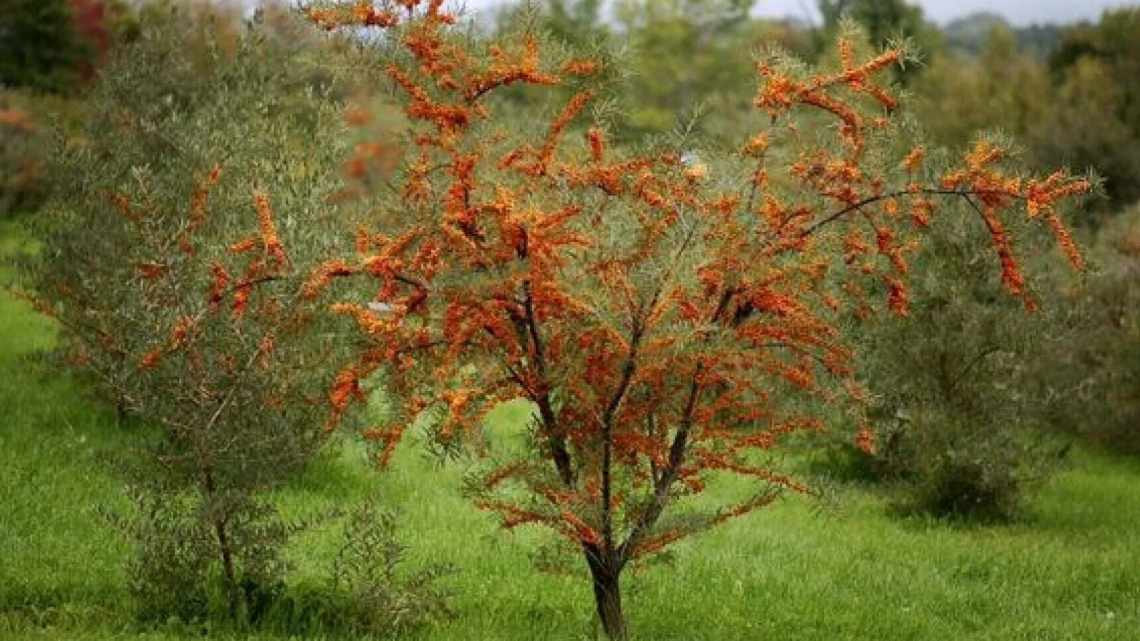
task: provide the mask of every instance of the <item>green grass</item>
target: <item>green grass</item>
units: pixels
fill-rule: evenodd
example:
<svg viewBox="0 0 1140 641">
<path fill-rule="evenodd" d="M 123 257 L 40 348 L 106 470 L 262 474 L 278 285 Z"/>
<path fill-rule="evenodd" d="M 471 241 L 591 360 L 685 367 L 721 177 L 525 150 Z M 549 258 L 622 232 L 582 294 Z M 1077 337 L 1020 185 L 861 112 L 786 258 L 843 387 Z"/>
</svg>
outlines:
<svg viewBox="0 0 1140 641">
<path fill-rule="evenodd" d="M 636 638 L 649 640 L 748 639 L 843 640 L 1136 640 L 1140 626 L 1140 547 L 1134 543 L 1140 519 L 1140 465 L 1082 451 L 1071 468 L 1032 501 L 1025 519 L 1009 526 L 971 527 L 893 516 L 883 496 L 853 487 L 840 490 L 840 510 L 822 512 L 806 501 L 790 500 L 678 546 L 674 560 L 625 577 L 627 609 Z M 78 382 L 36 361 L 34 356 L 52 344 L 54 328 L 20 301 L 0 293 L 0 483 L 0 639 L 167 640 L 184 638 L 175 631 L 141 632 L 132 624 L 123 566 L 128 549 L 101 520 L 96 507 L 121 503 L 117 485 L 100 458 L 141 438 L 140 429 L 119 427 L 112 412 L 85 396 Z M 456 619 L 406 636 L 418 640 L 478 640 L 583 639 L 595 636 L 589 589 L 584 576 L 552 576 L 535 571 L 531 558 L 535 543 L 546 540 L 540 531 L 505 532 L 459 497 L 462 465 L 438 466 L 411 441 L 402 447 L 390 471 L 380 474 L 368 466 L 358 445 L 342 442 L 279 493 L 282 507 L 292 515 L 311 514 L 374 494 L 403 514 L 403 532 L 412 549 L 412 562 L 446 562 L 461 570 L 448 583 L 455 593 Z M 297 580 L 322 581 L 337 547 L 336 527 L 327 526 L 297 537 L 289 551 Z M 526 417 L 527 407 L 516 403 L 499 409 L 490 424 L 497 440 L 506 440 Z M 13 227 L 0 228 L 0 251 L 11 253 L 22 246 Z"/>
</svg>

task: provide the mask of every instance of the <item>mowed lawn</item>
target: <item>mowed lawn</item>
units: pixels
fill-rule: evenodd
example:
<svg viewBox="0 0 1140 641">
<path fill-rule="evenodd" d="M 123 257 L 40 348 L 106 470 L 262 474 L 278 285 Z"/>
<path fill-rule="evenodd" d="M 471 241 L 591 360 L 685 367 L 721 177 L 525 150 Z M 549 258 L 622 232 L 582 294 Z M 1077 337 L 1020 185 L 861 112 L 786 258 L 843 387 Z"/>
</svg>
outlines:
<svg viewBox="0 0 1140 641">
<path fill-rule="evenodd" d="M 971 527 L 893 515 L 885 494 L 858 487 L 840 488 L 836 507 L 824 510 L 807 500 L 791 499 L 678 546 L 673 559 L 625 577 L 627 609 L 636 640 L 756 639 L 810 641 L 863 640 L 1140 640 L 1140 464 L 1079 451 L 1068 470 L 1033 501 L 1024 519 L 1012 525 Z M 196 638 L 171 626 L 157 632 L 140 631 L 132 622 L 124 565 L 129 551 L 99 510 L 123 506 L 119 488 L 105 461 L 108 452 L 122 451 L 147 435 L 144 427 L 118 425 L 111 410 L 93 401 L 74 380 L 35 358 L 53 343 L 53 327 L 22 302 L 0 292 L 0 602 L 0 639 L 104 640 Z M 536 571 L 532 553 L 548 536 L 538 531 L 500 532 L 491 516 L 474 510 L 459 495 L 463 463 L 442 465 L 424 455 L 413 439 L 403 445 L 391 469 L 381 474 L 367 464 L 363 450 L 347 437 L 337 442 L 301 477 L 280 492 L 280 503 L 290 515 L 308 515 L 374 495 L 399 512 L 412 563 L 445 562 L 459 569 L 446 583 L 455 593 L 456 619 L 405 636 L 410 639 L 510 640 L 595 638 L 591 597 L 584 571 L 567 577 Z M 340 540 L 335 522 L 297 537 L 287 552 L 297 568 L 291 581 L 323 582 Z M 530 410 L 518 403 L 499 408 L 487 427 L 503 443 L 516 437 Z M 20 248 L 14 226 L 0 227 L 0 253 Z"/>
</svg>

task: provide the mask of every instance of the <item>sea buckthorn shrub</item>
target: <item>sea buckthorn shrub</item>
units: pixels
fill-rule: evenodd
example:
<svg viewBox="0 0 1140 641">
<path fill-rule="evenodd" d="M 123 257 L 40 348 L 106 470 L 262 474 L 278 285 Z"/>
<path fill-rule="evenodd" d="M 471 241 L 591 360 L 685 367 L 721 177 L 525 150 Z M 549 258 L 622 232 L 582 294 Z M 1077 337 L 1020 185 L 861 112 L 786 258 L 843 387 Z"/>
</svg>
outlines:
<svg viewBox="0 0 1140 641">
<path fill-rule="evenodd" d="M 1098 233 L 1090 257 L 1094 270 L 1082 287 L 1072 287 L 1066 299 L 1077 311 L 1070 323 L 1070 340 L 1054 342 L 1036 369 L 1036 383 L 1048 393 L 1049 423 L 1060 432 L 1078 435 L 1107 450 L 1134 456 L 1140 455 L 1140 292 L 1136 286 L 1140 279 L 1140 206 L 1134 205 L 1107 223 Z"/>
<path fill-rule="evenodd" d="M 51 166 L 58 189 L 36 222 L 42 248 L 25 271 L 25 290 L 60 324 L 60 352 L 65 362 L 94 382 L 102 396 L 158 433 L 138 427 L 138 445 L 118 461 L 135 508 L 116 518 L 136 548 L 130 582 L 143 619 L 222 617 L 254 623 L 281 589 L 286 567 L 279 551 L 294 528 L 278 512 L 266 493 L 301 469 L 323 443 L 324 385 L 342 359 L 329 335 L 335 329 L 300 292 L 311 256 L 335 251 L 338 227 L 351 220 L 351 212 L 328 202 L 342 187 L 341 162 L 348 149 L 342 110 L 316 66 L 321 54 L 311 26 L 286 14 L 268 13 L 247 24 L 219 12 L 167 2 L 149 7 L 138 39 L 116 50 L 88 95 L 88 119 L 80 136 L 64 138 Z"/>
<path fill-rule="evenodd" d="M 1034 314 L 1017 314 L 1018 301 L 1003 296 L 992 256 L 981 242 L 983 232 L 961 219 L 945 218 L 932 224 L 923 252 L 914 263 L 920 274 L 910 281 L 915 297 L 908 318 L 876 316 L 851 320 L 846 331 L 861 352 L 860 375 L 871 392 L 870 415 L 880 427 L 876 446 L 871 452 L 841 444 L 838 460 L 859 469 L 866 480 L 893 482 L 901 486 L 903 507 L 942 516 L 1000 519 L 1013 517 L 1031 492 L 1056 471 L 1067 448 L 1045 429 L 1049 400 L 1036 381 L 1036 364 L 1056 343 L 1073 338 L 1064 320 L 1070 306 L 1058 310 L 1056 301 Z M 1026 246 L 1046 253 L 1042 238 L 1026 235 Z"/>
<path fill-rule="evenodd" d="M 380 380 L 394 403 L 387 421 L 364 433 L 385 463 L 413 420 L 422 415 L 438 448 L 472 447 L 487 454 L 486 463 L 470 475 L 465 489 L 476 506 L 498 516 L 505 528 L 541 526 L 577 553 L 589 574 L 599 620 L 610 639 L 628 636 L 619 583 L 625 568 L 659 554 L 681 539 L 770 505 L 786 493 L 814 494 L 815 488 L 780 469 L 778 453 L 790 434 L 826 429 L 825 418 L 844 413 L 859 425 L 856 442 L 866 450 L 877 446 L 851 348 L 837 324 L 843 311 L 886 308 L 903 317 L 911 311 L 910 262 L 933 219 L 963 215 L 982 228 L 1002 287 L 1026 308 L 1038 306 L 1021 266 L 1023 227 L 1046 229 L 1076 266 L 1082 260 L 1059 214 L 1059 204 L 1089 190 L 1089 181 L 1060 172 L 1039 178 L 1022 172 L 1001 143 L 984 139 L 957 158 L 930 153 L 914 136 L 883 72 L 909 58 L 904 48 L 860 52 L 861 35 L 844 33 L 836 66 L 817 71 L 776 52 L 758 60 L 753 132 L 727 148 L 703 144 L 680 128 L 677 138 L 641 148 L 614 147 L 607 132 L 606 59 L 581 58 L 544 45 L 541 34 L 520 24 L 515 33 L 489 41 L 462 27 L 441 0 L 362 1 L 310 5 L 308 17 L 325 28 L 378 29 L 389 90 L 410 123 L 403 134 L 375 141 L 390 159 L 390 177 L 364 196 L 372 214 L 353 254 L 330 257 L 313 271 L 307 294 L 319 299 L 330 282 L 370 282 L 376 307 L 341 297 L 332 309 L 359 329 L 353 359 L 337 374 L 329 391 L 333 422 Z M 518 398 L 532 402 L 531 447 L 517 455 L 484 446 L 483 418 L 498 402 Z M 539 121 L 518 118 L 497 91 L 519 85 L 570 96 Z M 704 494 L 726 475 L 749 481 L 737 496 Z M 803 399 L 824 400 L 832 409 L 824 415 Z"/>
</svg>

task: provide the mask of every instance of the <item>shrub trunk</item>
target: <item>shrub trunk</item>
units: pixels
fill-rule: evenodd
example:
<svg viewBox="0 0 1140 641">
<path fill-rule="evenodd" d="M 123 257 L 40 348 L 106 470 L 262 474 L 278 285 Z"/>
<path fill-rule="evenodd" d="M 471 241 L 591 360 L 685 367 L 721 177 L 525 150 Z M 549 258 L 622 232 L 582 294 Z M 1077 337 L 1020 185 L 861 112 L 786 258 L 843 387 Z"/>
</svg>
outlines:
<svg viewBox="0 0 1140 641">
<path fill-rule="evenodd" d="M 619 564 L 597 559 L 596 555 L 587 550 L 586 557 L 591 572 L 596 604 L 596 610 L 604 631 L 608 638 L 615 641 L 623 641 L 629 637 L 623 612 L 619 580 L 621 569 Z"/>
</svg>

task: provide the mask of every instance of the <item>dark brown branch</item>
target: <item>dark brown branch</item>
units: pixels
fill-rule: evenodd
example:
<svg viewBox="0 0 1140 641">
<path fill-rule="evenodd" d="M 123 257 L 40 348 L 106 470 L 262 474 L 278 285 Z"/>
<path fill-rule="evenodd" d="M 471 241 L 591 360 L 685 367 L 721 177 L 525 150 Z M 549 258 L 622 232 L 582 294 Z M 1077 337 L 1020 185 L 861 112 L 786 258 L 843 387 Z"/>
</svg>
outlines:
<svg viewBox="0 0 1140 641">
<path fill-rule="evenodd" d="M 701 390 L 700 377 L 704 369 L 699 363 L 693 376 L 681 422 L 670 448 L 669 456 L 666 466 L 654 486 L 654 493 L 646 510 L 641 516 L 627 538 L 618 548 L 617 556 L 623 564 L 626 561 L 642 538 L 656 522 L 666 506 L 671 486 L 677 478 L 687 449 L 689 436 L 697 403 Z"/>
<path fill-rule="evenodd" d="M 540 388 L 535 391 L 535 401 L 538 406 L 550 447 L 552 458 L 563 482 L 568 487 L 573 487 L 575 483 L 573 466 L 565 440 L 558 432 L 557 420 L 553 408 L 546 379 L 546 366 L 543 345 L 534 309 L 533 298 L 529 280 L 523 282 L 524 296 L 525 323 L 531 341 Z"/>
<path fill-rule="evenodd" d="M 957 387 L 960 382 L 964 379 L 965 375 L 989 355 L 999 352 L 1001 348 L 994 346 L 990 346 L 979 353 L 957 373 L 949 383 L 948 391 L 953 392 Z"/>
<path fill-rule="evenodd" d="M 668 499 L 669 490 L 678 477 L 687 450 L 689 436 L 693 423 L 695 410 L 702 390 L 700 380 L 704 370 L 703 363 L 698 363 L 693 374 L 686 403 L 679 426 L 672 442 L 667 463 L 654 487 L 654 493 L 649 505 L 627 538 L 619 547 L 617 557 L 624 563 L 641 538 L 656 522 L 663 511 Z M 728 307 L 732 299 L 740 290 L 736 288 L 726 288 L 709 322 L 717 323 Z"/>
<path fill-rule="evenodd" d="M 878 195 L 866 198 L 861 201 L 852 204 L 820 220 L 806 228 L 799 234 L 801 238 L 811 235 L 820 228 L 838 220 L 844 216 L 859 210 L 868 205 L 887 199 L 907 196 L 922 195 L 959 196 L 966 198 L 976 209 L 975 205 L 968 195 L 979 194 L 998 194 L 1012 198 L 1019 199 L 1023 198 L 1020 194 L 996 190 L 974 191 L 968 191 L 945 189 L 924 188 L 916 191 L 902 190 Z"/>
<path fill-rule="evenodd" d="M 608 551 L 613 549 L 612 505 L 612 468 L 613 432 L 613 420 L 631 385 L 636 369 L 638 349 L 643 333 L 642 321 L 636 320 L 633 326 L 629 352 L 622 368 L 621 378 L 614 395 L 604 413 L 602 422 L 603 434 L 602 493 L 603 510 L 602 515 L 603 536 Z"/>
</svg>

